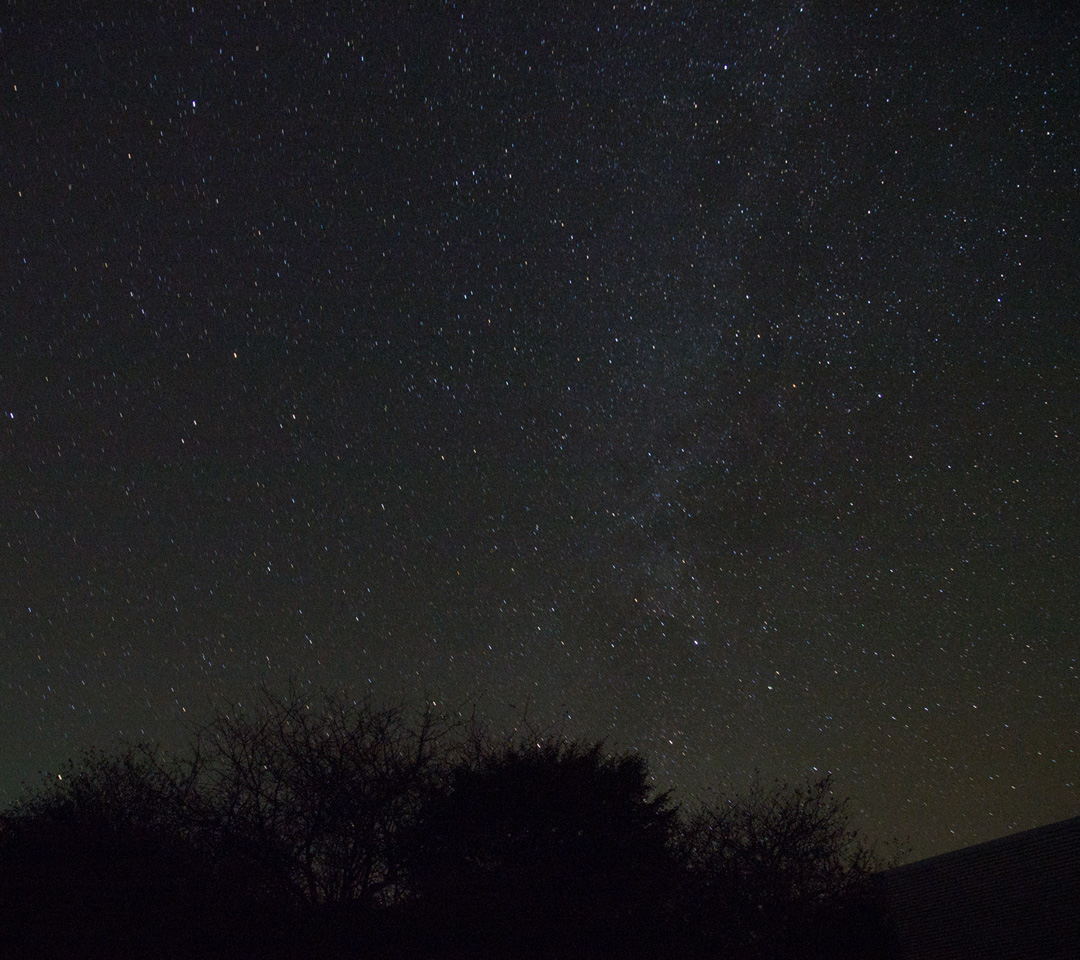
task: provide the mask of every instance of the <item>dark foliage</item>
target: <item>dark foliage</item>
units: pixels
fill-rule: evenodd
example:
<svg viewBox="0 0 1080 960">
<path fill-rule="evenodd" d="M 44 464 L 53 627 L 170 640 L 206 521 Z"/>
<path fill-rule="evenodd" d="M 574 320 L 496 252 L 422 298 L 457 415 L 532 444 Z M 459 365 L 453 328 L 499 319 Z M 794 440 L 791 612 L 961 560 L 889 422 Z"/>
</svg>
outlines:
<svg viewBox="0 0 1080 960">
<path fill-rule="evenodd" d="M 825 781 L 799 788 L 754 786 L 751 792 L 685 818 L 666 794 L 656 795 L 644 759 L 550 736 L 499 742 L 424 712 L 412 724 L 399 712 L 331 696 L 318 702 L 266 696 L 254 713 L 225 715 L 198 735 L 183 761 L 166 762 L 152 750 L 137 747 L 115 756 L 89 755 L 42 790 L 0 813 L 0 938 L 4 956 L 34 958 L 278 958 L 315 954 L 321 958 L 622 958 L 671 957 L 761 960 L 891 957 L 888 925 L 867 881 L 876 865 Z"/>
<path fill-rule="evenodd" d="M 674 905 L 665 901 L 677 871 L 672 844 L 678 817 L 667 796 L 653 796 L 646 763 L 638 755 L 606 756 L 600 744 L 582 746 L 553 739 L 481 747 L 470 760 L 454 766 L 445 785 L 432 793 L 420 814 L 410 866 L 410 877 L 420 908 L 439 940 L 455 947 L 496 952 L 503 956 L 568 956 L 576 948 L 593 956 L 638 956 L 649 944 L 659 947 Z"/>
</svg>

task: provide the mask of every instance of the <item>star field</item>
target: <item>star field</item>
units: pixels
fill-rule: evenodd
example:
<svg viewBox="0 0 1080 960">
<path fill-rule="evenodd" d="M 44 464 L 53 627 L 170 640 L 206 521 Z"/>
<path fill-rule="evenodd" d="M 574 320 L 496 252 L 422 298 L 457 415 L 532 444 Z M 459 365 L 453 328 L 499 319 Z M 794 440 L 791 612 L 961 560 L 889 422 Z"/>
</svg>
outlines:
<svg viewBox="0 0 1080 960">
<path fill-rule="evenodd" d="M 5 241 L 0 342 L 0 801 L 86 745 L 154 737 L 169 742 L 265 683 L 344 687 L 390 701 L 478 706 L 498 726 L 521 716 L 648 754 L 658 781 L 688 801 L 747 783 L 754 770 L 795 780 L 828 769 L 871 838 L 906 837 L 919 857 L 1076 814 L 1080 808 L 1080 550 L 1079 19 L 1052 4 L 997 11 L 957 2 L 941 13 L 814 3 L 581 3 L 514 14 L 493 3 L 145 5 L 127 17 L 21 15 L 0 23 L 0 163 Z"/>
</svg>

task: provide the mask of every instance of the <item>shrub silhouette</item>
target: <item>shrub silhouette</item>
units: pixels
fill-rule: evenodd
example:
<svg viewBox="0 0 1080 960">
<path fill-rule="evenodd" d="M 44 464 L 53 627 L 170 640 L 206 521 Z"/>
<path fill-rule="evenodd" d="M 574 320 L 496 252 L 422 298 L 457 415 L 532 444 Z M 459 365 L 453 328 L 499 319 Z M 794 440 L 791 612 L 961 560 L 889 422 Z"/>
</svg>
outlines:
<svg viewBox="0 0 1080 960">
<path fill-rule="evenodd" d="M 119 758 L 86 757 L 83 768 L 58 782 L 58 788 L 17 805 L 0 816 L 0 935 L 6 955 L 21 957 L 245 957 L 250 949 L 257 949 L 274 916 L 264 890 L 255 889 L 249 872 L 230 871 L 183 831 L 168 795 L 133 753 Z"/>
<path fill-rule="evenodd" d="M 590 956 L 639 956 L 667 924 L 663 899 L 675 873 L 671 842 L 678 816 L 667 795 L 653 796 L 646 762 L 636 755 L 606 756 L 600 743 L 584 746 L 548 738 L 539 742 L 481 745 L 472 758 L 453 767 L 445 783 L 428 798 L 414 835 L 409 877 L 427 924 L 447 948 L 496 951 L 502 956 L 567 956 L 570 949 L 588 950 Z"/>
<path fill-rule="evenodd" d="M 846 803 L 833 797 L 830 776 L 798 787 L 778 782 L 768 789 L 757 779 L 744 797 L 729 797 L 715 807 L 705 807 L 686 821 L 682 835 L 683 853 L 689 886 L 686 901 L 693 913 L 696 939 L 706 955 L 728 955 L 763 960 L 848 956 L 889 957 L 892 949 L 884 909 L 871 890 L 870 876 L 880 867 L 873 852 L 851 827 Z"/>
</svg>

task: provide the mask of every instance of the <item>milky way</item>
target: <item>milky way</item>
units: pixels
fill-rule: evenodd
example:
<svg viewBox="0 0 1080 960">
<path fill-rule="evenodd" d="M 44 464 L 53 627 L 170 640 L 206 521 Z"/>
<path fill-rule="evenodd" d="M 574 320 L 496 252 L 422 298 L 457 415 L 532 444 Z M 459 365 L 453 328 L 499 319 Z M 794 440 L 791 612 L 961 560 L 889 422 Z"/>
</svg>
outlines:
<svg viewBox="0 0 1080 960">
<path fill-rule="evenodd" d="M 386 701 L 479 710 L 507 729 L 521 718 L 648 754 L 658 783 L 689 803 L 762 775 L 798 780 L 830 771 L 870 838 L 907 837 L 917 857 L 1080 813 L 1078 294 L 1078 18 L 1060 11 L 998 13 L 958 2 L 942 13 L 863 13 L 835 4 L 576 4 L 560 15 L 481 3 L 267 6 L 228 12 L 164 3 L 122 19 L 20 17 L 0 34 L 4 256 L 0 422 L 0 800 L 88 745 L 147 739 L 181 743 L 185 730 L 269 684 L 345 688 Z"/>
</svg>

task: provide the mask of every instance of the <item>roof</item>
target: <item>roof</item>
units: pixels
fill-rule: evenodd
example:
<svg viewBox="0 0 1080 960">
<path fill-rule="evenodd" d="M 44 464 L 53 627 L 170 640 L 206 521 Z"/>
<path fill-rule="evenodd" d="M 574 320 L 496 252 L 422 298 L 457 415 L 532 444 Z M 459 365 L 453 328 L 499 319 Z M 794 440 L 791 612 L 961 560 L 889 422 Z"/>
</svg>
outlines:
<svg viewBox="0 0 1080 960">
<path fill-rule="evenodd" d="M 877 876 L 895 920 L 903 960 L 1077 960 L 1080 956 L 1080 816 L 898 867 Z"/>
</svg>

